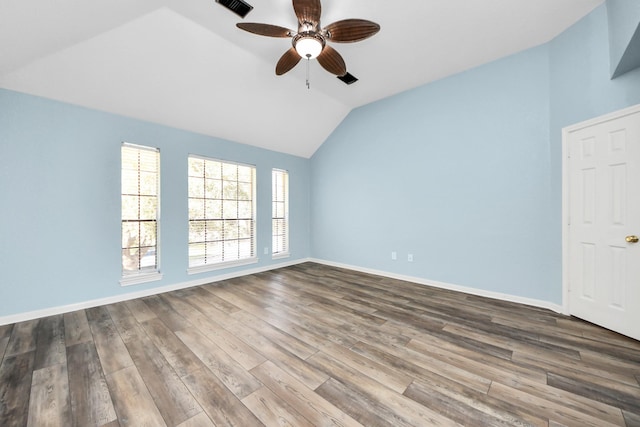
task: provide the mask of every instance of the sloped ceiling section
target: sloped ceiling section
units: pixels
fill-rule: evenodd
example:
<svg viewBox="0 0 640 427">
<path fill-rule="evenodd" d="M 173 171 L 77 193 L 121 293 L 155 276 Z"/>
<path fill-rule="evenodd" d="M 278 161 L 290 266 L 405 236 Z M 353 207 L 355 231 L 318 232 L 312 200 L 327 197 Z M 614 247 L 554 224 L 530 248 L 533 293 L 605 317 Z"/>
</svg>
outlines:
<svg viewBox="0 0 640 427">
<path fill-rule="evenodd" d="M 612 78 L 618 77 L 630 71 L 640 67 L 640 1 L 634 0 L 608 0 L 607 6 L 609 29 L 610 54 L 611 62 Z"/>
<path fill-rule="evenodd" d="M 600 4 L 604 0 L 447 0 L 406 0 L 401 3 L 382 0 L 323 1 L 322 24 L 348 18 L 363 18 L 379 23 L 383 29 L 375 37 L 358 43 L 332 45 L 344 56 L 349 71 L 361 80 L 349 87 L 319 67 L 314 60 L 309 65 L 311 89 L 305 87 L 306 71 L 304 61 L 286 75 L 277 78 L 273 70 L 278 59 L 290 46 L 290 40 L 260 37 L 239 30 L 234 25 L 242 19 L 211 0 L 33 0 L 0 0 L 0 87 L 41 96 L 299 156 L 310 157 L 353 108 L 549 41 Z M 296 20 L 290 0 L 248 0 L 255 8 L 243 21 L 272 23 L 296 30 Z"/>
</svg>

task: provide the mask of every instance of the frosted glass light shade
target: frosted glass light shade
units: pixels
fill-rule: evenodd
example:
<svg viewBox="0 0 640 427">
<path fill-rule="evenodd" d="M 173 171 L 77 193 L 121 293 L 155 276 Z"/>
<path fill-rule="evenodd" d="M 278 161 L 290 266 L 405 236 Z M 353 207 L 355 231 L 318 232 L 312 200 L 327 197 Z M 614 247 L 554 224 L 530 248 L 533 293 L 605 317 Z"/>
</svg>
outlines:
<svg viewBox="0 0 640 427">
<path fill-rule="evenodd" d="M 313 37 L 304 37 L 296 41 L 295 48 L 296 50 L 301 57 L 307 59 L 313 59 L 317 57 L 321 52 L 323 48 L 322 43 L 317 39 Z"/>
</svg>

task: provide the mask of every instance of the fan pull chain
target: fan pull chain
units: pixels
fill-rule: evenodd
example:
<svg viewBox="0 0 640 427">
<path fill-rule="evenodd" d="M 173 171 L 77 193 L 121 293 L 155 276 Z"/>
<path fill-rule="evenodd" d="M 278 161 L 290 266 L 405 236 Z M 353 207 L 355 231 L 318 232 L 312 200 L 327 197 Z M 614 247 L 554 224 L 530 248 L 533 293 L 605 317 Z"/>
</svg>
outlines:
<svg viewBox="0 0 640 427">
<path fill-rule="evenodd" d="M 307 57 L 306 72 L 306 84 L 308 91 L 310 88 L 310 56 L 308 53 Z"/>
</svg>

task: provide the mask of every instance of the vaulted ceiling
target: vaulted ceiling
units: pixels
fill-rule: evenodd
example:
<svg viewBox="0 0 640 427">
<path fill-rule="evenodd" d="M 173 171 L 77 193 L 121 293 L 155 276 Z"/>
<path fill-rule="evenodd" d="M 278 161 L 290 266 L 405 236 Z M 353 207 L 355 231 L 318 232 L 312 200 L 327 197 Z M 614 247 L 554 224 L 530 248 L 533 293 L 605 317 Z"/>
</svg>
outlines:
<svg viewBox="0 0 640 427">
<path fill-rule="evenodd" d="M 352 109 L 549 41 L 605 0 L 323 0 L 321 23 L 325 25 L 345 18 L 361 18 L 379 23 L 382 31 L 370 39 L 356 43 L 331 44 L 344 57 L 349 72 L 360 80 L 349 87 L 321 68 L 317 61 L 310 62 L 310 90 L 306 86 L 306 69 L 304 61 L 284 76 L 275 76 L 276 61 L 291 45 L 290 39 L 261 37 L 237 29 L 236 22 L 260 22 L 298 29 L 291 0 L 246 0 L 255 7 L 244 20 L 212 0 L 0 0 L 0 86 L 5 88 L 304 157 L 310 157 Z"/>
</svg>

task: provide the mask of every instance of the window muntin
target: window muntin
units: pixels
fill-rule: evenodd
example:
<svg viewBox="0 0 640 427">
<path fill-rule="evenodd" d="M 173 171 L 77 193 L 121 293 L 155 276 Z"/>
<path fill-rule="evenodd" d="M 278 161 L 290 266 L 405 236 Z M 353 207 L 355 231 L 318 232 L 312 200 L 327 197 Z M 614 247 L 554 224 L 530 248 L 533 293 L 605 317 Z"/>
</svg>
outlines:
<svg viewBox="0 0 640 427">
<path fill-rule="evenodd" d="M 158 251 L 159 223 L 160 217 L 159 212 L 160 154 L 158 149 L 154 148 L 123 143 L 121 150 L 121 159 L 122 163 L 121 178 L 122 270 L 123 278 L 140 275 L 153 274 L 159 272 Z"/>
<path fill-rule="evenodd" d="M 189 254 L 189 269 L 207 266 L 224 266 L 255 259 L 255 167 L 241 164 L 194 156 L 189 156 L 188 163 Z"/>
<path fill-rule="evenodd" d="M 288 187 L 289 181 L 288 172 L 284 170 L 272 169 L 272 254 L 274 257 L 285 256 L 289 255 L 289 226 L 288 203 L 289 205 L 288 194 L 289 190 Z"/>
</svg>

